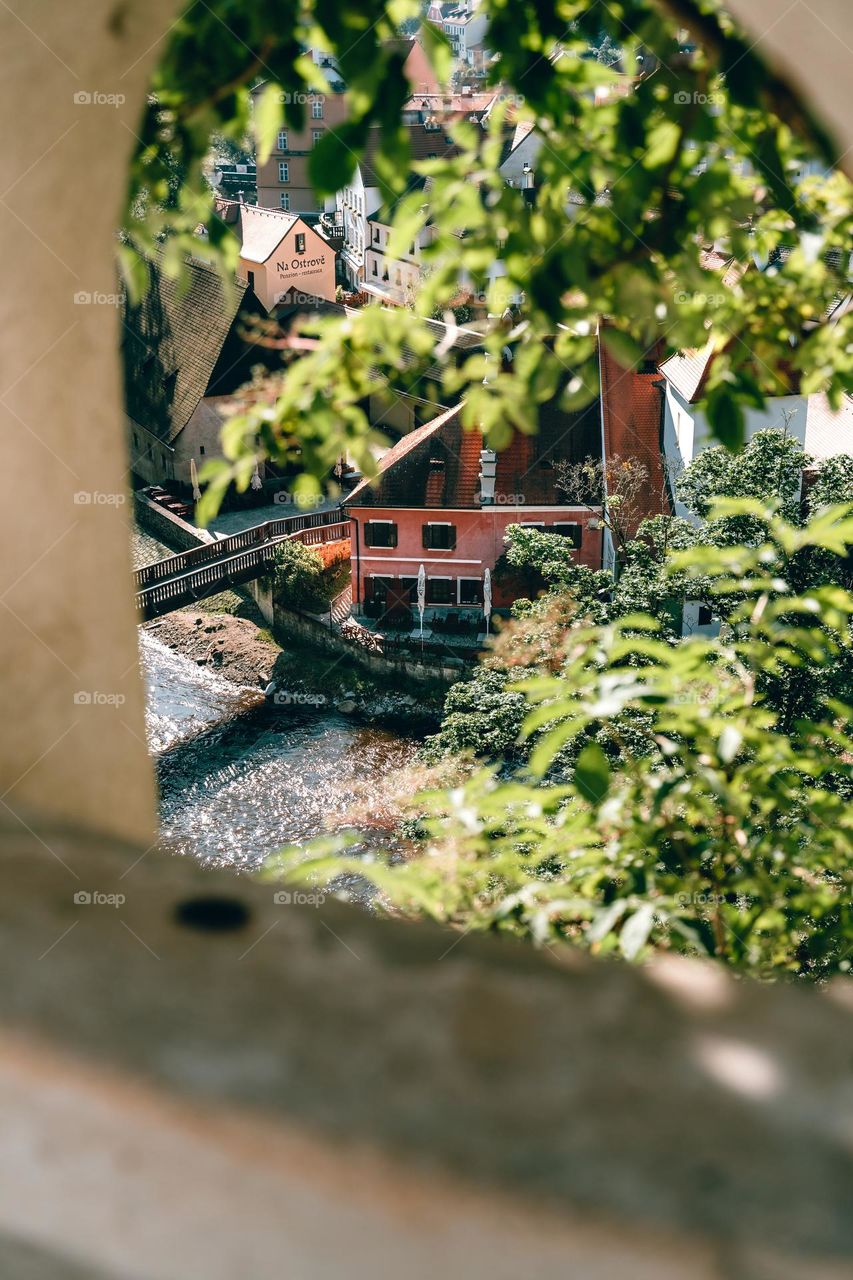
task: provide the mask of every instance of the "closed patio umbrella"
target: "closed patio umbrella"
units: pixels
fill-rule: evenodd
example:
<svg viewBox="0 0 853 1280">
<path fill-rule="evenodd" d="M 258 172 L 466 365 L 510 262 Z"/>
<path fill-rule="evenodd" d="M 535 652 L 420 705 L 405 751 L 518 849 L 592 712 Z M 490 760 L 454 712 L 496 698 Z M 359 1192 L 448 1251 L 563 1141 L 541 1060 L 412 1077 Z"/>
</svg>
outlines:
<svg viewBox="0 0 853 1280">
<path fill-rule="evenodd" d="M 259 474 L 258 462 L 256 460 L 254 471 L 250 483 L 252 489 L 256 491 L 262 489 L 263 483 Z"/>
<path fill-rule="evenodd" d="M 420 634 L 422 640 L 423 638 L 423 617 L 425 604 L 426 582 L 426 576 L 424 564 L 420 564 L 417 579 L 417 602 L 420 624 Z"/>
<path fill-rule="evenodd" d="M 486 621 L 486 633 L 489 634 L 489 625 L 492 608 L 492 592 L 490 571 L 487 567 L 484 574 L 483 593 L 483 610 Z"/>
<path fill-rule="evenodd" d="M 200 501 L 201 494 L 195 460 L 191 458 L 190 463 L 190 476 L 192 488 L 192 495 L 195 502 Z"/>
</svg>

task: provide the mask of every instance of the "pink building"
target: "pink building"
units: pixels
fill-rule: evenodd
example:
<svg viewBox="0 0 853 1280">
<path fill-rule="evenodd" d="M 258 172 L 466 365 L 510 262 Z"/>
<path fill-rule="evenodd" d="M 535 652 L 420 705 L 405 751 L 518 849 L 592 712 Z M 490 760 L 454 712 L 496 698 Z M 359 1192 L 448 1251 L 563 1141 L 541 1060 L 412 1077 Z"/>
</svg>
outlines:
<svg viewBox="0 0 853 1280">
<path fill-rule="evenodd" d="M 459 406 L 453 407 L 404 436 L 382 459 L 376 479 L 361 481 L 345 502 L 352 521 L 352 581 L 354 611 L 379 616 L 407 610 L 416 603 L 416 578 L 422 563 L 426 572 L 426 603 L 429 608 L 469 610 L 482 606 L 485 569 L 493 571 L 504 550 L 504 534 L 510 524 L 527 524 L 570 538 L 578 561 L 594 569 L 601 566 L 602 541 L 593 510 L 566 504 L 556 486 L 555 463 L 563 458 L 573 462 L 601 452 L 597 404 L 580 414 L 567 414 L 545 406 L 540 412 L 539 430 L 533 437 L 517 433 L 508 447 L 497 453 L 485 446 L 480 431 L 463 431 Z M 497 580 L 493 588 L 493 603 L 496 609 L 507 608 L 514 599 Z"/>
</svg>

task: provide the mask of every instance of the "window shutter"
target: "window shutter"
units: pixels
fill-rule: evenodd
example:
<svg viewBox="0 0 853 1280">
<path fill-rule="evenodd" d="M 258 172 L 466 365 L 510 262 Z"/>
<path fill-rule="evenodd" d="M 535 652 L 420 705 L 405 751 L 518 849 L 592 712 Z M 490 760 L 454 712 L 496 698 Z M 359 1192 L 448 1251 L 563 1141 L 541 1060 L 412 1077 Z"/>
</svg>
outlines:
<svg viewBox="0 0 853 1280">
<path fill-rule="evenodd" d="M 389 547 L 397 547 L 397 524 L 391 523 L 389 530 Z"/>
<path fill-rule="evenodd" d="M 422 526 L 422 545 L 424 549 L 429 549 L 431 545 L 431 536 L 429 523 Z"/>
<path fill-rule="evenodd" d="M 365 523 L 364 530 L 364 539 L 366 547 L 371 547 L 374 545 L 373 540 L 373 527 L 372 522 L 369 521 Z"/>
<path fill-rule="evenodd" d="M 455 549 L 456 545 L 456 526 L 451 524 L 448 529 L 447 541 L 448 549 Z"/>
</svg>

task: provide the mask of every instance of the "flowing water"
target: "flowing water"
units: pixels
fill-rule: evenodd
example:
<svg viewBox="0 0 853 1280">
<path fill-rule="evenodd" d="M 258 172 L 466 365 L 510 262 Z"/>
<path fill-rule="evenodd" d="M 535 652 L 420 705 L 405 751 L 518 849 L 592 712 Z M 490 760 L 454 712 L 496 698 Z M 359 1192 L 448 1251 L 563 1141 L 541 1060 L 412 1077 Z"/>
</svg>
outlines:
<svg viewBox="0 0 853 1280">
<path fill-rule="evenodd" d="M 257 689 L 243 689 L 163 645 L 153 633 L 140 629 L 140 654 L 147 687 L 147 731 L 150 750 L 155 755 L 160 790 L 161 832 L 170 849 L 210 862 L 242 868 L 254 867 L 283 844 L 301 844 L 329 829 L 347 829 L 355 805 L 361 838 L 355 848 L 395 847 L 389 833 L 392 822 L 384 792 L 387 781 L 413 758 L 418 743 L 391 732 L 366 726 L 331 711 L 267 705 Z M 139 566 L 171 553 L 141 530 L 134 537 L 134 561 Z"/>
</svg>

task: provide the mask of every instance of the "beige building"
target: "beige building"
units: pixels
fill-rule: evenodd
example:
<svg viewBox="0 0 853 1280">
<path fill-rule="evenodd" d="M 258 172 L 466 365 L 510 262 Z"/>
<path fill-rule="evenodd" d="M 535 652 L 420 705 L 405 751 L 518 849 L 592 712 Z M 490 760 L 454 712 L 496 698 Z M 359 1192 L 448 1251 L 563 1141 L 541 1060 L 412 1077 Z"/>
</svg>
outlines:
<svg viewBox="0 0 853 1280">
<path fill-rule="evenodd" d="M 299 130 L 286 124 L 279 130 L 273 150 L 267 162 L 257 166 L 257 201 L 259 206 L 296 214 L 312 222 L 316 221 L 323 211 L 323 204 L 314 191 L 309 178 L 309 160 L 313 148 L 319 144 L 327 131 L 336 129 L 347 118 L 345 87 L 330 59 L 323 60 L 323 55 L 315 54 L 315 59 L 329 81 L 329 92 L 310 92 L 303 95 L 304 125 Z M 252 91 L 255 102 L 266 85 L 259 85 Z"/>
<path fill-rule="evenodd" d="M 241 246 L 238 273 L 247 283 L 268 313 L 279 304 L 302 304 L 317 298 L 331 303 L 335 298 L 335 253 L 331 245 L 300 217 L 275 210 L 246 205 L 238 205 Z"/>
<path fill-rule="evenodd" d="M 257 202 L 259 206 L 296 214 L 314 224 L 325 210 L 323 202 L 314 191 L 309 178 L 310 154 L 328 132 L 334 132 L 347 118 L 346 86 L 332 57 L 314 50 L 311 56 L 328 81 L 328 91 L 301 93 L 300 102 L 304 112 L 304 124 L 299 130 L 286 124 L 279 130 L 274 148 L 268 160 L 257 168 Z M 392 41 L 388 46 L 403 59 L 404 71 L 414 93 L 437 94 L 440 88 L 426 53 L 416 37 Z M 266 86 L 262 83 L 251 92 L 255 101 Z M 334 208 L 333 200 L 328 207 Z"/>
</svg>

